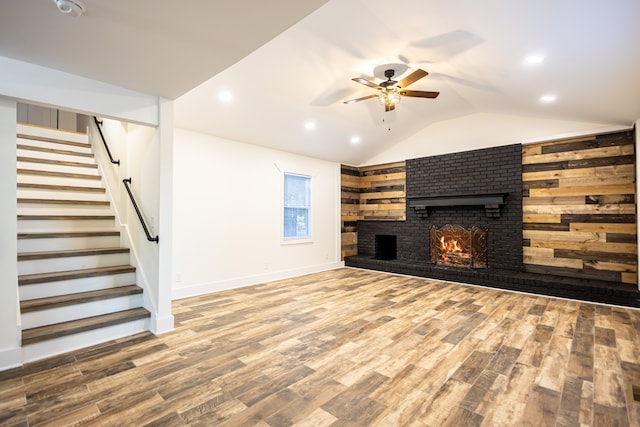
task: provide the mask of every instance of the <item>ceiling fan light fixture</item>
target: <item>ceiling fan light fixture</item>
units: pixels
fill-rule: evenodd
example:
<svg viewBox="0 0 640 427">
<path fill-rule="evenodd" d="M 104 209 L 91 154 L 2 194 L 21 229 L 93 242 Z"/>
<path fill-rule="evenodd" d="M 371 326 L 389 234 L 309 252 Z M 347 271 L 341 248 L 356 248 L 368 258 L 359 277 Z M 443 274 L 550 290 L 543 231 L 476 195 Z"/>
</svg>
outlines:
<svg viewBox="0 0 640 427">
<path fill-rule="evenodd" d="M 56 6 L 61 13 L 73 17 L 78 17 L 82 15 L 86 10 L 84 4 L 79 0 L 53 0 Z"/>
<path fill-rule="evenodd" d="M 378 100 L 381 105 L 395 105 L 400 102 L 401 98 L 399 91 L 397 87 L 392 87 L 388 88 L 382 88 L 378 96 Z"/>
</svg>

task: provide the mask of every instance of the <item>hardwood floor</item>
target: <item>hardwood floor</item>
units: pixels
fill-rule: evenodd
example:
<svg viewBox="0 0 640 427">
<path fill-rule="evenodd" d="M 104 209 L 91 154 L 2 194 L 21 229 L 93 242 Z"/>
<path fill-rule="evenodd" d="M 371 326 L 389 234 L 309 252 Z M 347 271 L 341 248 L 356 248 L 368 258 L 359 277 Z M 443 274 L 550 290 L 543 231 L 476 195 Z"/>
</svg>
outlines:
<svg viewBox="0 0 640 427">
<path fill-rule="evenodd" d="M 328 426 L 546 426 L 640 426 L 640 369 L 640 311 L 514 293 L 431 280 L 346 268 L 240 289 L 175 301 L 176 331 L 157 337 L 143 334 L 0 373 L 0 425 L 113 425 Z"/>
</svg>

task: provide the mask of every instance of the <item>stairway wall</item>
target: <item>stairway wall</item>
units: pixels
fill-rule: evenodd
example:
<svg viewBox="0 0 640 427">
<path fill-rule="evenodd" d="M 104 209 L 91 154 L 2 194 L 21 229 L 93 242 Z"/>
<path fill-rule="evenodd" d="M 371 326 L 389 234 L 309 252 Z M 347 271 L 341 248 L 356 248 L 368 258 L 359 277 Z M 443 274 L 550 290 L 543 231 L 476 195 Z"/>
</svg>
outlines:
<svg viewBox="0 0 640 427">
<path fill-rule="evenodd" d="M 114 159 L 121 161 L 119 166 L 111 163 L 96 128 L 93 122 L 89 127 L 89 136 L 95 151 L 97 160 L 112 198 L 118 219 L 122 226 L 121 235 L 126 246 L 132 248 L 132 263 L 136 268 L 137 283 L 144 289 L 144 307 L 152 313 L 151 330 L 155 333 L 161 333 L 173 329 L 173 317 L 171 313 L 171 273 L 160 275 L 160 251 L 170 251 L 171 211 L 166 208 L 160 213 L 160 156 L 163 144 L 171 145 L 170 137 L 160 138 L 161 128 L 121 122 L 114 120 L 99 118 L 103 122 L 102 130 Z M 126 178 L 132 178 L 131 188 L 152 235 L 159 235 L 162 243 L 149 242 L 122 182 Z M 169 227 L 165 227 L 166 233 L 159 229 L 161 215 L 169 217 Z M 171 175 L 172 171 L 165 168 L 162 173 Z"/>
<path fill-rule="evenodd" d="M 0 196 L 2 201 L 0 205 L 0 235 L 3 239 L 0 254 L 0 317 L 0 370 L 21 365 L 20 340 L 20 329 L 18 307 L 18 290 L 16 257 L 17 247 L 17 240 L 8 236 L 16 236 L 17 232 L 16 212 L 17 208 L 17 192 L 16 188 L 17 178 L 15 161 L 17 153 L 15 140 L 16 130 L 16 102 L 0 96 Z"/>
</svg>

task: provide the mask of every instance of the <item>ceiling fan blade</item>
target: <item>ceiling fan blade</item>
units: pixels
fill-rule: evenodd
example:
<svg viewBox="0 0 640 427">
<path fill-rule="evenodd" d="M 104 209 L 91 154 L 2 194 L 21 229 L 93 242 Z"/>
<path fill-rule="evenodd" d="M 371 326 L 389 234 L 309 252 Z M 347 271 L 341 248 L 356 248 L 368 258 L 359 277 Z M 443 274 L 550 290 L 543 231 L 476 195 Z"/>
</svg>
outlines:
<svg viewBox="0 0 640 427">
<path fill-rule="evenodd" d="M 436 98 L 439 94 L 439 92 L 421 91 L 405 90 L 403 90 L 398 93 L 403 96 L 413 97 L 428 98 Z"/>
<path fill-rule="evenodd" d="M 401 88 L 405 88 L 416 81 L 428 75 L 428 72 L 425 71 L 421 69 L 418 69 L 412 73 L 408 76 L 401 80 L 397 85 Z"/>
<path fill-rule="evenodd" d="M 352 78 L 352 80 L 359 83 L 376 89 L 380 88 L 380 86 L 370 81 L 363 78 Z"/>
<path fill-rule="evenodd" d="M 344 100 L 344 104 L 350 104 L 368 99 L 378 97 L 378 94 L 372 94 L 374 95 L 370 95 L 358 98 L 345 101 Z"/>
</svg>

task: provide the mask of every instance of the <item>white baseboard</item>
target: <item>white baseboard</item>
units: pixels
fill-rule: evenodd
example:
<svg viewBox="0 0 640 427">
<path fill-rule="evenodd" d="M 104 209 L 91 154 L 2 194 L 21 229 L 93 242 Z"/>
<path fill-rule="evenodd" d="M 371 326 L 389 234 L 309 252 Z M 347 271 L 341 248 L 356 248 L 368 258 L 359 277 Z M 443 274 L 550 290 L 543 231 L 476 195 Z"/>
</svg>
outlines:
<svg viewBox="0 0 640 427">
<path fill-rule="evenodd" d="M 153 334 L 158 335 L 169 332 L 174 330 L 174 316 L 170 315 L 162 317 L 156 317 L 152 315 L 152 318 L 150 324 L 150 330 Z"/>
<path fill-rule="evenodd" d="M 2 371 L 22 366 L 21 353 L 21 348 L 19 347 L 13 348 L 0 350 L 0 371 Z"/>
<path fill-rule="evenodd" d="M 174 288 L 172 292 L 172 298 L 173 300 L 233 289 L 254 285 L 277 280 L 281 280 L 313 273 L 332 270 L 344 267 L 344 261 L 317 265 L 295 269 L 267 273 L 263 274 L 248 276 L 227 280 L 197 284 L 181 288 Z"/>
</svg>

